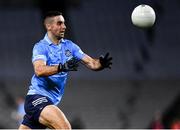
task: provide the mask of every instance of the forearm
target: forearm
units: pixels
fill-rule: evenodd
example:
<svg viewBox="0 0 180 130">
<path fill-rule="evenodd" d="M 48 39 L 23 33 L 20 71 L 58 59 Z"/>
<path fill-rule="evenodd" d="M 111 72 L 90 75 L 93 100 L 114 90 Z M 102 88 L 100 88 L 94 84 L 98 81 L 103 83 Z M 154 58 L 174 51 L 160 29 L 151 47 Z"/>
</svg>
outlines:
<svg viewBox="0 0 180 130">
<path fill-rule="evenodd" d="M 87 65 L 85 66 L 92 70 L 97 71 L 97 70 L 101 70 L 102 67 L 100 63 L 99 59 L 93 58 L 89 57 L 91 56 L 85 55 L 82 60 L 82 63 L 83 61 L 84 65 Z"/>
<path fill-rule="evenodd" d="M 97 71 L 99 71 L 103 69 L 103 68 L 99 60 L 100 59 L 95 59 L 94 64 L 93 66 L 92 64 L 92 70 Z"/>
<path fill-rule="evenodd" d="M 112 57 L 109 57 L 109 53 L 105 53 L 107 54 L 104 56 L 103 55 L 98 58 L 100 59 L 91 58 L 90 56 L 86 55 L 82 58 L 83 63 L 90 69 L 96 71 L 103 70 L 105 68 L 109 68 L 110 69 L 112 64 L 111 59 L 112 61 Z"/>
<path fill-rule="evenodd" d="M 43 66 L 39 66 L 35 68 L 35 74 L 38 76 L 49 76 L 55 74 L 59 73 L 58 72 L 58 65 L 51 66 L 41 65 Z"/>
<path fill-rule="evenodd" d="M 96 71 L 101 70 L 102 67 L 99 61 L 99 59 L 93 59 L 92 62 L 87 63 L 86 66 L 92 70 Z"/>
</svg>

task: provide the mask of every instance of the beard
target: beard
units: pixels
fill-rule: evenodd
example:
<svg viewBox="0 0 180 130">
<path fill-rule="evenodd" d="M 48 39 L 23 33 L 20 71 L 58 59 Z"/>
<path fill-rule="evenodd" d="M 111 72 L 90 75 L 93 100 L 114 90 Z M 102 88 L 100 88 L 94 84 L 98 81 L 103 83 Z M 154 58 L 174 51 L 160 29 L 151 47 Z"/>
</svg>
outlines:
<svg viewBox="0 0 180 130">
<path fill-rule="evenodd" d="M 58 40 L 62 40 L 60 39 L 64 38 L 64 34 L 58 34 L 60 35 L 56 35 L 56 37 Z"/>
<path fill-rule="evenodd" d="M 56 36 L 57 39 L 60 40 L 64 37 L 61 36 Z"/>
</svg>

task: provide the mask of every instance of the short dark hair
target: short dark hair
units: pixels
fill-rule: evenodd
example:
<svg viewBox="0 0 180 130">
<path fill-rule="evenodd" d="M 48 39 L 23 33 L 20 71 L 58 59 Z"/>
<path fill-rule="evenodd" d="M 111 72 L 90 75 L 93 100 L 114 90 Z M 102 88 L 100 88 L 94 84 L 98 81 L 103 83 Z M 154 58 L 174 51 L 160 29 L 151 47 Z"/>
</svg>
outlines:
<svg viewBox="0 0 180 130">
<path fill-rule="evenodd" d="M 50 23 L 51 21 L 51 19 L 50 18 L 61 15 L 63 14 L 59 11 L 49 11 L 45 14 L 44 19 L 44 25 L 46 25 L 46 23 Z"/>
<path fill-rule="evenodd" d="M 47 18 L 56 16 L 61 15 L 63 14 L 59 11 L 49 11 L 45 14 L 44 19 L 45 20 Z"/>
</svg>

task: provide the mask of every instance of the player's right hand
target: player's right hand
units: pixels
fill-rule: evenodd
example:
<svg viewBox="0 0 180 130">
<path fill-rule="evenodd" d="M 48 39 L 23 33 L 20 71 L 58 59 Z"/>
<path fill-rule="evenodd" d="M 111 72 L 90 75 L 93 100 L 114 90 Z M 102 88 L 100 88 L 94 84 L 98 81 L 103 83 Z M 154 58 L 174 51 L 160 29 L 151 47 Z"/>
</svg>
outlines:
<svg viewBox="0 0 180 130">
<path fill-rule="evenodd" d="M 79 65 L 79 60 L 75 58 L 73 58 L 69 60 L 65 63 L 63 64 L 60 63 L 59 65 L 59 69 L 58 67 L 59 72 L 64 72 L 73 71 L 77 71 L 77 69 Z"/>
</svg>

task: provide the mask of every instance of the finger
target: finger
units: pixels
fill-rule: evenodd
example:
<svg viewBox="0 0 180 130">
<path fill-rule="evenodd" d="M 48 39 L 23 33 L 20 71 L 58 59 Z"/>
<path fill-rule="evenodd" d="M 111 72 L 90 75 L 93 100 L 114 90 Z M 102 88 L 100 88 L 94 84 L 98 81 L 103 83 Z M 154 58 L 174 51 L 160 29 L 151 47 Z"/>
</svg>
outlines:
<svg viewBox="0 0 180 130">
<path fill-rule="evenodd" d="M 79 61 L 79 60 L 73 57 L 73 58 L 70 59 L 69 62 L 70 63 L 72 64 L 80 62 Z"/>
<path fill-rule="evenodd" d="M 102 55 L 98 58 L 102 60 L 103 58 L 104 60 L 104 55 Z"/>
<path fill-rule="evenodd" d="M 81 61 L 76 58 L 73 59 L 74 63 L 79 63 L 77 62 Z"/>
<path fill-rule="evenodd" d="M 112 64 L 111 62 L 108 66 L 109 69 L 111 69 Z"/>
<path fill-rule="evenodd" d="M 108 62 L 110 63 L 107 63 L 107 67 L 108 66 L 112 65 L 112 62 Z"/>
<path fill-rule="evenodd" d="M 106 65 L 111 65 L 113 63 L 110 61 L 106 63 L 108 64 Z"/>
<path fill-rule="evenodd" d="M 76 65 L 72 68 L 78 68 L 79 65 Z"/>
<path fill-rule="evenodd" d="M 79 66 L 79 64 L 75 64 L 74 63 L 73 68 L 78 68 Z"/>
<path fill-rule="evenodd" d="M 107 59 L 109 55 L 109 51 L 108 54 L 107 52 L 104 58 L 105 59 Z"/>
<path fill-rule="evenodd" d="M 77 71 L 77 68 L 72 68 L 70 69 L 68 70 L 70 71 Z"/>
<path fill-rule="evenodd" d="M 77 71 L 78 67 L 77 65 L 75 68 L 74 66 L 74 71 Z"/>
<path fill-rule="evenodd" d="M 114 58 L 110 57 L 106 60 L 109 61 L 110 61 Z"/>
</svg>

